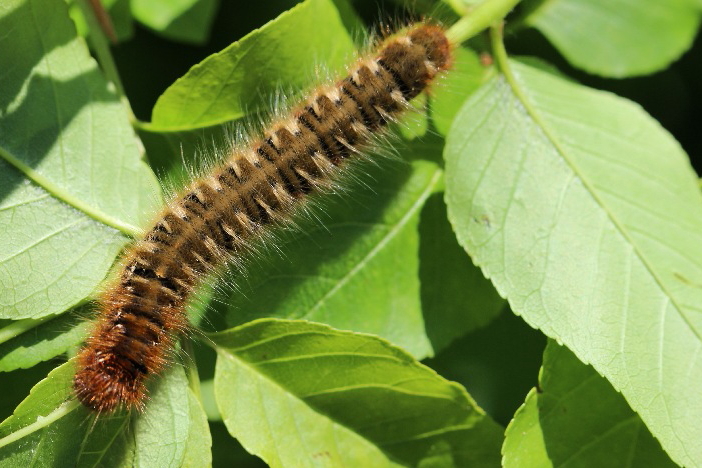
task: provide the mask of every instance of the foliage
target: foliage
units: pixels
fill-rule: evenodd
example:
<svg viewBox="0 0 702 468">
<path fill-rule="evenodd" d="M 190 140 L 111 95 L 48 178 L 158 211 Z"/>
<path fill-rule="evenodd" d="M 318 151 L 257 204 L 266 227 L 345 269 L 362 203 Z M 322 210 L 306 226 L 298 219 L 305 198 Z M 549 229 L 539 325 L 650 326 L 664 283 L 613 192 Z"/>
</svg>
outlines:
<svg viewBox="0 0 702 468">
<path fill-rule="evenodd" d="M 164 376 L 152 380 L 146 412 L 95 416 L 71 399 L 72 356 L 85 336 L 90 305 L 123 248 L 158 211 L 165 197 L 155 173 L 176 186 L 232 136 L 232 124 L 250 128 L 283 90 L 292 97 L 321 80 L 318 63 L 334 74 L 353 58 L 362 25 L 375 22 L 376 3 L 321 0 L 253 5 L 245 15 L 236 5 L 208 0 L 167 2 L 103 0 L 121 43 L 110 49 L 85 0 L 10 0 L 0 3 L 0 373 L 0 465 L 109 466 L 261 466 L 339 466 L 504 467 L 559 466 L 702 466 L 702 401 L 702 198 L 699 181 L 682 146 L 640 104 L 576 81 L 618 89 L 623 96 L 670 92 L 660 115 L 682 114 L 674 89 L 650 89 L 660 81 L 604 80 L 581 71 L 616 79 L 664 71 L 693 44 L 702 8 L 699 1 L 486 0 L 482 2 L 406 2 L 421 13 L 441 16 L 458 42 L 455 65 L 392 143 L 403 160 L 384 160 L 346 183 L 344 192 L 315 200 L 314 216 L 297 220 L 299 229 L 282 231 L 260 249 L 260 255 L 204 288 L 190 313 L 199 328 Z M 540 333 L 550 338 L 537 384 Z M 499 396 L 504 388 L 517 389 L 522 407 Z M 507 56 L 514 48 L 539 58 Z M 165 87 L 150 93 L 149 83 L 161 80 Z M 199 49 L 169 40 L 204 44 Z"/>
</svg>

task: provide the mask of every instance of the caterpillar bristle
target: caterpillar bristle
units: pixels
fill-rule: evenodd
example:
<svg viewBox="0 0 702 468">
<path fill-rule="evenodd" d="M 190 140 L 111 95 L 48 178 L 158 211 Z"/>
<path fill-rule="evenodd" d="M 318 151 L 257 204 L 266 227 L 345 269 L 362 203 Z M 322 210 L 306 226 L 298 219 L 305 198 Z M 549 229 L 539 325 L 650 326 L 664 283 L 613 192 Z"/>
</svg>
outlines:
<svg viewBox="0 0 702 468">
<path fill-rule="evenodd" d="M 347 161 L 360 158 L 391 123 L 410 108 L 410 101 L 428 87 L 438 74 L 451 66 L 453 49 L 440 25 L 418 23 L 384 39 L 374 52 L 357 60 L 345 76 L 331 84 L 317 88 L 286 116 L 277 120 L 248 144 L 231 147 L 225 161 L 194 181 L 169 203 L 141 240 L 126 252 L 119 277 L 99 300 L 100 315 L 92 334 L 78 356 L 78 370 L 73 381 L 77 398 L 86 406 L 100 412 L 108 412 L 120 407 L 143 410 L 146 396 L 145 379 L 163 370 L 178 338 L 189 329 L 184 306 L 203 279 L 231 258 L 235 261 L 250 250 L 252 240 L 267 235 L 269 226 L 293 223 L 292 214 L 303 209 L 309 194 L 339 190 L 336 182 Z"/>
</svg>

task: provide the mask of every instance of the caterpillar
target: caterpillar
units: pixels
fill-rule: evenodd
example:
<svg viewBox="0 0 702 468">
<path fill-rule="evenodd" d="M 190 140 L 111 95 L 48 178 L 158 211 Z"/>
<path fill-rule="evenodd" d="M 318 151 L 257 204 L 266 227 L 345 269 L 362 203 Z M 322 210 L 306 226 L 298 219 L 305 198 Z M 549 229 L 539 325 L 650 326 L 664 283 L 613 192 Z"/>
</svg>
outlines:
<svg viewBox="0 0 702 468">
<path fill-rule="evenodd" d="M 337 178 L 347 159 L 368 148 L 374 137 L 410 107 L 408 102 L 428 87 L 452 62 L 452 47 L 441 26 L 423 22 L 411 25 L 398 34 L 382 41 L 371 54 L 359 60 L 346 75 L 333 83 L 316 89 L 284 118 L 278 120 L 249 144 L 232 150 L 224 162 L 206 176 L 194 180 L 182 194 L 171 201 L 142 239 L 126 250 L 118 278 L 98 298 L 99 319 L 85 345 L 78 354 L 73 386 L 78 400 L 87 407 L 100 412 L 110 412 L 119 407 L 143 409 L 146 397 L 145 379 L 163 370 L 178 338 L 187 330 L 186 303 L 205 274 L 244 252 L 252 239 L 262 234 L 271 225 L 282 223 L 314 192 L 322 192 Z"/>
</svg>

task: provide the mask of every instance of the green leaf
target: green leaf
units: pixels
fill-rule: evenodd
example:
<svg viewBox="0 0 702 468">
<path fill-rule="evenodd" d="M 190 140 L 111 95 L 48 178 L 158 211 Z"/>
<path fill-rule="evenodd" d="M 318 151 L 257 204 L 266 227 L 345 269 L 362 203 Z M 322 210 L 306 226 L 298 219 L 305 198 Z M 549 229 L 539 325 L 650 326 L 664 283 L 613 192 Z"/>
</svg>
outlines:
<svg viewBox="0 0 702 468">
<path fill-rule="evenodd" d="M 144 414 L 120 412 L 108 415 L 97 415 L 81 405 L 72 396 L 72 379 L 75 369 L 73 360 L 53 370 L 47 378 L 37 384 L 26 399 L 19 405 L 12 416 L 0 424 L 0 467 L 34 466 L 100 466 L 106 463 L 113 466 L 181 467 L 186 456 L 186 448 L 199 454 L 200 448 L 190 447 L 194 442 L 206 443 L 209 438 L 204 433 L 201 410 L 190 407 L 193 401 L 183 369 L 174 365 L 157 382 L 152 382 L 149 403 Z"/>
<path fill-rule="evenodd" d="M 702 464 L 702 439 L 698 438 L 702 409 L 698 389 L 702 387 L 702 313 L 702 194 L 687 157 L 675 140 L 638 106 L 614 95 L 589 89 L 514 61 L 501 65 L 509 74 L 489 82 L 465 104 L 452 127 L 445 149 L 449 216 L 461 243 L 519 315 L 535 327 L 571 348 L 583 362 L 590 363 L 623 394 L 675 461 L 689 465 Z"/>
<path fill-rule="evenodd" d="M 283 85 L 286 91 L 308 85 L 315 76 L 311 72 L 322 58 L 329 70 L 336 70 L 346 63 L 355 48 L 340 19 L 338 13 L 330 0 L 307 0 L 221 51 L 207 58 L 170 86 L 158 100 L 153 110 L 152 122 L 154 129 L 161 131 L 185 130 L 197 127 L 209 126 L 240 118 L 255 111 L 268 108 L 270 103 L 261 98 L 280 90 Z"/>
<path fill-rule="evenodd" d="M 474 50 L 463 47 L 456 47 L 454 65 L 450 72 L 441 77 L 438 83 L 433 87 L 434 91 L 431 97 L 431 115 L 433 123 L 440 134 L 445 136 L 448 132 L 455 116 L 468 97 L 474 92 L 494 74 L 494 68 L 483 65 L 479 55 Z"/>
<path fill-rule="evenodd" d="M 85 320 L 77 319 L 75 314 L 68 313 L 60 316 L 49 316 L 39 320 L 26 319 L 19 321 L 15 321 L 0 328 L 0 372 L 8 372 L 20 368 L 29 368 L 40 362 L 53 358 L 78 345 L 86 336 L 90 323 Z M 78 314 L 86 312 L 87 307 L 83 306 L 74 311 Z"/>
<path fill-rule="evenodd" d="M 508 427 L 503 448 L 503 464 L 504 468 L 589 467 L 610 468 L 630 467 L 645 468 L 661 468 L 677 466 L 670 460 L 636 413 L 632 411 L 622 396 L 591 367 L 583 364 L 567 349 L 550 341 L 545 351 L 539 389 L 532 390 Z"/>
<path fill-rule="evenodd" d="M 446 219 L 445 208 L 437 193 L 443 186 L 443 172 L 433 163 L 415 158 L 437 159 L 444 141 L 436 138 L 404 143 L 403 157 L 414 161 L 410 164 L 382 161 L 379 167 L 363 167 L 367 172 L 360 183 L 345 187 L 345 194 L 353 194 L 353 198 L 335 197 L 317 198 L 319 219 L 312 215 L 298 220 L 296 229 L 282 233 L 266 243 L 242 275 L 237 269 L 227 280 L 237 286 L 214 307 L 226 318 L 228 327 L 258 318 L 270 316 L 323 322 L 338 328 L 380 335 L 421 359 L 436 353 L 457 337 L 488 322 L 499 313 L 503 303 L 492 286 L 457 244 Z"/>
<path fill-rule="evenodd" d="M 426 332 L 431 342 L 434 353 L 438 353 L 455 339 L 487 324 L 499 315 L 505 304 L 490 282 L 472 262 L 457 242 L 448 220 L 442 193 L 433 193 L 424 204 L 418 229 L 420 238 L 419 255 L 419 264 L 421 296 L 421 306 L 425 321 Z"/>
<path fill-rule="evenodd" d="M 651 73 L 665 68 L 691 46 L 697 31 L 700 19 L 699 7 L 691 0 L 610 0 L 603 2 L 587 0 L 532 0 L 526 4 L 533 9 L 524 22 L 539 29 L 572 64 L 588 72 L 610 77 L 624 77 Z"/>
<path fill-rule="evenodd" d="M 191 414 L 197 416 L 196 426 L 202 428 L 201 411 L 190 407 L 193 400 L 184 369 L 174 364 L 152 387 L 146 411 L 134 418 L 132 430 L 122 431 L 120 436 L 129 441 L 129 451 L 134 453 L 134 465 L 146 467 L 167 466 L 180 467 L 185 456 L 186 448 L 199 438 L 192 433 L 197 430 L 192 426 Z M 208 439 L 208 434 L 199 434 L 204 442 Z"/>
<path fill-rule="evenodd" d="M 210 28 L 219 4 L 219 0 L 131 0 L 131 10 L 134 18 L 155 31 L 164 37 L 189 43 L 200 44 L 205 42 L 209 36 Z"/>
<path fill-rule="evenodd" d="M 78 38 L 68 15 L 66 3 L 61 0 L 9 0 L 0 6 L 0 46 L 3 51 L 3 71 L 0 75 L 0 226 L 0 318 L 37 318 L 62 312 L 88 296 L 103 278 L 126 239 L 124 233 L 134 234 L 142 216 L 150 214 L 158 202 L 159 189 L 153 174 L 140 158 L 138 142 L 129 124 L 124 106 L 100 73 L 82 39 Z"/>
<path fill-rule="evenodd" d="M 416 362 L 405 352 L 376 337 L 335 330 L 324 325 L 306 322 L 267 319 L 210 336 L 217 346 L 218 358 L 215 376 L 215 393 L 220 411 L 229 430 L 249 451 L 259 456 L 272 466 L 312 466 L 323 461 L 328 466 L 500 466 L 496 446 L 501 441 L 501 429 L 475 405 L 463 388 L 442 378 L 430 369 Z"/>
<path fill-rule="evenodd" d="M 183 461 L 181 466 L 187 467 L 212 466 L 212 439 L 209 428 L 207 416 L 201 404 L 190 388 L 189 389 L 188 393 L 190 413 L 190 422 L 188 438 Z"/>
<path fill-rule="evenodd" d="M 346 187 L 354 196 L 352 200 L 341 197 L 325 198 L 323 207 L 322 222 L 310 216 L 298 222 L 299 228 L 279 235 L 272 243 L 277 250 L 270 249 L 267 258 L 259 254 L 246 271 L 246 278 L 234 277 L 237 288 L 225 300 L 228 326 L 237 325 L 256 318 L 270 316 L 309 320 L 327 323 L 338 328 L 377 334 L 404 348 L 419 358 L 433 354 L 432 346 L 427 337 L 424 324 L 419 277 L 419 218 L 424 201 L 439 187 L 443 173 L 435 164 L 425 161 L 414 161 L 412 165 L 396 163 L 390 168 L 368 167 L 372 190 L 362 186 Z M 437 155 L 439 146 L 432 149 Z M 286 253 L 281 258 L 278 251 Z"/>
</svg>

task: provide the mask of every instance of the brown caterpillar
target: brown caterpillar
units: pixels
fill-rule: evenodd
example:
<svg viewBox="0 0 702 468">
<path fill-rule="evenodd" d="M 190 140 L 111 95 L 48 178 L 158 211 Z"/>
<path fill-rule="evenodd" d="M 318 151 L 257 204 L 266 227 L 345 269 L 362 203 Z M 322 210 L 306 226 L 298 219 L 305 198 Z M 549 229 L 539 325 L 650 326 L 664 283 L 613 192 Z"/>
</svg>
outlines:
<svg viewBox="0 0 702 468">
<path fill-rule="evenodd" d="M 146 394 L 145 379 L 163 369 L 176 340 L 188 327 L 185 304 L 205 273 L 244 251 L 248 242 L 269 225 L 286 221 L 293 209 L 304 201 L 309 193 L 322 190 L 334 179 L 347 159 L 370 144 L 373 136 L 409 107 L 407 102 L 426 89 L 438 74 L 452 63 L 452 48 L 441 26 L 418 22 L 402 33 L 383 41 L 374 53 L 358 61 L 347 76 L 314 92 L 286 118 L 275 123 L 247 148 L 233 150 L 228 159 L 208 176 L 195 180 L 182 196 L 172 201 L 145 236 L 127 251 L 119 278 L 99 299 L 100 316 L 91 336 L 77 357 L 78 370 L 74 378 L 74 389 L 79 400 L 86 406 L 100 412 L 114 410 L 117 406 L 143 409 Z"/>
</svg>

